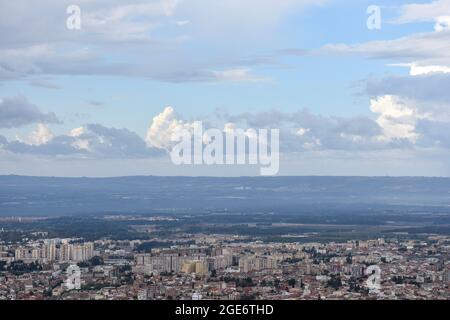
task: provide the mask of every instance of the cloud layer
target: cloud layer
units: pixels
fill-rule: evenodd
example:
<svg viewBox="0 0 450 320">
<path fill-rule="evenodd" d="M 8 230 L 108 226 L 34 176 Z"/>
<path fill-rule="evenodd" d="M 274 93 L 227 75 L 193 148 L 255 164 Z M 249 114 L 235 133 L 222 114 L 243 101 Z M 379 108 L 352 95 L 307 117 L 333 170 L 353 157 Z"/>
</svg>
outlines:
<svg viewBox="0 0 450 320">
<path fill-rule="evenodd" d="M 41 112 L 37 106 L 31 103 L 24 97 L 19 96 L 17 97 L 7 97 L 0 100 L 0 128 L 14 128 L 22 126 L 39 122 L 44 123 L 60 123 L 60 121 L 54 113 L 45 113 Z"/>
<path fill-rule="evenodd" d="M 48 127 L 42 124 L 38 124 L 36 129 L 26 139 L 18 139 L 8 142 L 3 136 L 0 140 L 0 145 L 2 150 L 18 154 L 28 154 L 44 156 L 58 156 L 92 158 L 110 158 L 108 159 L 120 158 L 124 159 L 137 158 L 157 157 L 165 154 L 160 150 L 153 148 L 147 146 L 144 140 L 135 133 L 125 129 L 108 128 L 99 124 L 88 124 L 82 127 L 75 128 L 66 134 L 55 136 Z"/>
<path fill-rule="evenodd" d="M 171 82 L 267 82 L 267 77 L 254 73 L 252 62 L 244 61 L 246 51 L 256 46 L 255 39 L 257 35 L 264 34 L 268 37 L 269 31 L 277 28 L 283 18 L 306 7 L 324 4 L 327 0 L 260 0 L 256 6 L 253 0 L 231 0 L 221 3 L 212 2 L 208 0 L 126 0 L 100 1 L 79 0 L 76 4 L 81 8 L 81 30 L 70 30 L 66 28 L 67 8 L 74 1 L 64 0 L 56 1 L 46 0 L 40 1 L 38 6 L 30 7 L 27 0 L 3 1 L 0 5 L 0 28 L 2 35 L 0 46 L 0 81 L 5 81 L 46 75 L 107 75 L 150 78 L 155 80 Z M 203 52 L 201 59 L 191 53 L 189 47 L 197 45 L 199 38 L 220 46 L 226 54 L 204 51 L 201 44 L 198 49 Z M 233 53 L 236 43 L 240 43 L 241 54 Z"/>
</svg>

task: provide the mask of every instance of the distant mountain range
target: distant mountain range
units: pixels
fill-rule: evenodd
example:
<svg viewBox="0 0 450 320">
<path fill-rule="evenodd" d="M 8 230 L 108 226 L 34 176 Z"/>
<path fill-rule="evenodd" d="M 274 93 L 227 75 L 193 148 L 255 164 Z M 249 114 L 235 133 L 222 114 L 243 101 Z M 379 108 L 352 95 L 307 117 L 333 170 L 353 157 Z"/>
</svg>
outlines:
<svg viewBox="0 0 450 320">
<path fill-rule="evenodd" d="M 47 216 L 77 214 L 108 214 L 112 213 L 131 214 L 179 214 L 224 212 L 247 213 L 299 213 L 329 210 L 362 211 L 368 208 L 379 210 L 399 209 L 404 210 L 409 207 L 437 208 L 445 211 L 450 210 L 450 178 L 404 177 L 246 177 L 233 178 L 137 176 L 108 178 L 72 178 L 11 176 L 0 176 L 0 215 L 34 215 Z"/>
</svg>

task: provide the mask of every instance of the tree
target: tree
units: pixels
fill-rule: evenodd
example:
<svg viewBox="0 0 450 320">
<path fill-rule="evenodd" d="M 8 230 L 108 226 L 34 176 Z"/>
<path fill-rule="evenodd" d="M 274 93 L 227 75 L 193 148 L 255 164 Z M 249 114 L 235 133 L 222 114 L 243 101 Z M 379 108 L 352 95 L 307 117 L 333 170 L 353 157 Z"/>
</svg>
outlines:
<svg viewBox="0 0 450 320">
<path fill-rule="evenodd" d="M 352 264 L 352 256 L 353 255 L 349 254 L 346 259 L 347 264 Z"/>
<path fill-rule="evenodd" d="M 103 265 L 104 263 L 104 261 L 102 257 L 98 256 L 94 256 L 94 257 L 90 259 L 90 262 L 92 265 L 93 266 Z"/>
<path fill-rule="evenodd" d="M 296 283 L 296 279 L 292 278 L 288 280 L 288 285 L 292 287 L 292 288 L 294 287 Z"/>
<path fill-rule="evenodd" d="M 90 264 L 88 262 L 84 261 L 80 262 L 79 263 L 78 261 L 77 266 L 81 268 L 86 268 L 90 266 Z"/>
<path fill-rule="evenodd" d="M 328 286 L 336 290 L 337 290 L 342 286 L 342 282 L 340 277 L 338 276 L 334 276 L 334 275 L 328 280 L 327 285 Z"/>
</svg>

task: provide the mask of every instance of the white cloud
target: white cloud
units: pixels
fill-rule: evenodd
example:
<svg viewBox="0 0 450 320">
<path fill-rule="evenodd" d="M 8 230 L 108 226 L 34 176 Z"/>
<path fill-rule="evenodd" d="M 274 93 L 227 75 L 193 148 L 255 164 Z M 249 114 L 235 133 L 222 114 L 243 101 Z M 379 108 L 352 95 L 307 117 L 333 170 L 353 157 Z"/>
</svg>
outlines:
<svg viewBox="0 0 450 320">
<path fill-rule="evenodd" d="M 181 27 L 189 24 L 190 22 L 190 20 L 179 20 L 181 21 L 177 21 L 176 24 Z"/>
<path fill-rule="evenodd" d="M 391 95 L 385 95 L 371 100 L 370 105 L 371 111 L 379 115 L 376 121 L 382 129 L 383 135 L 379 138 L 383 140 L 402 139 L 408 139 L 415 143 L 418 134 L 415 131 L 416 122 L 419 116 L 414 108 L 407 104 L 399 98 Z"/>
<path fill-rule="evenodd" d="M 435 31 L 442 31 L 446 30 L 450 28 L 450 16 L 441 16 L 437 18 L 436 19 L 435 28 L 434 26 Z"/>
<path fill-rule="evenodd" d="M 24 139 L 18 137 L 13 141 L 8 141 L 1 137 L 0 140 L 1 149 L 18 154 L 31 154 L 49 156 L 58 156 L 63 155 L 69 157 L 77 157 L 81 156 L 92 159 L 101 158 L 109 159 L 116 158 L 121 158 L 125 159 L 134 158 L 146 158 L 163 155 L 162 152 L 151 147 L 147 147 L 145 141 L 135 133 L 126 129 L 109 128 L 98 124 L 88 124 L 82 127 L 72 129 L 69 133 L 61 135 L 53 135 L 47 127 L 42 124 L 38 124 L 37 129 Z"/>
<path fill-rule="evenodd" d="M 435 21 L 436 18 L 441 16 L 444 14 L 450 14 L 450 0 L 437 0 L 426 3 L 419 3 L 407 4 L 401 7 L 399 16 L 396 20 L 397 23 L 405 23 L 420 22 Z"/>
<path fill-rule="evenodd" d="M 303 136 L 309 132 L 311 130 L 308 128 L 299 128 L 296 132 L 297 135 L 299 136 Z"/>
<path fill-rule="evenodd" d="M 367 58 L 389 60 L 394 61 L 393 66 L 407 66 L 411 68 L 411 75 L 417 75 L 441 72 L 449 72 L 450 68 L 450 0 L 438 0 L 426 3 L 416 3 L 404 5 L 400 7 L 400 11 L 398 16 L 393 22 L 401 24 L 423 22 L 428 22 L 433 23 L 434 30 L 430 32 L 415 33 L 395 39 L 385 40 L 371 41 L 363 43 L 347 44 L 334 44 L 328 45 L 322 48 L 322 52 L 327 52 L 351 55 L 359 55 Z"/>
<path fill-rule="evenodd" d="M 37 146 L 51 142 L 53 140 L 54 136 L 46 125 L 39 123 L 37 126 L 36 130 L 34 131 L 24 140 L 22 142 L 33 146 Z M 19 141 L 21 141 L 20 138 Z"/>
<path fill-rule="evenodd" d="M 84 127 L 79 127 L 71 130 L 68 134 L 69 137 L 73 137 L 75 139 L 74 140 L 71 144 L 71 146 L 77 149 L 81 150 L 85 150 L 89 151 L 90 149 L 90 139 L 87 139 L 79 138 L 84 136 L 88 133 L 86 128 Z"/>
<path fill-rule="evenodd" d="M 157 26 L 173 15 L 180 1 L 174 0 L 134 0 L 130 1 L 120 0 L 101 0 L 97 1 L 79 0 L 75 3 L 81 8 L 82 28 L 73 33 L 66 29 L 65 20 L 68 16 L 65 9 L 74 3 L 70 0 L 41 0 L 38 7 L 28 6 L 28 0 L 18 0 L 13 2 L 2 3 L 2 9 L 0 13 L 0 30 L 15 30 L 14 34 L 4 33 L 0 46 L 19 46 L 41 44 L 46 43 L 51 45 L 57 43 L 62 44 L 73 41 L 88 43 L 104 44 L 125 41 L 148 41 L 152 39 L 152 33 Z M 45 19 L 38 18 L 45 15 Z"/>
<path fill-rule="evenodd" d="M 399 63 L 401 64 L 390 64 L 391 66 L 402 67 L 408 67 L 410 70 L 409 74 L 412 76 L 416 76 L 432 74 L 441 73 L 450 73 L 450 67 L 445 66 L 431 65 L 419 65 L 416 63 L 411 63 L 403 64 Z"/>
<path fill-rule="evenodd" d="M 153 38 L 152 33 L 159 25 L 161 20 L 174 14 L 179 1 L 175 0 L 159 0 L 157 1 L 128 3 L 124 2 L 111 7 L 105 6 L 88 11 L 83 17 L 83 29 L 89 30 L 89 32 L 104 41 L 151 41 Z"/>
<path fill-rule="evenodd" d="M 84 127 L 73 128 L 69 133 L 68 136 L 73 137 L 78 137 L 86 133 L 86 128 Z"/>
<path fill-rule="evenodd" d="M 420 66 L 416 64 L 412 64 L 410 70 L 410 75 L 414 76 L 427 74 L 434 73 L 450 73 L 450 68 L 446 66 Z"/>
<path fill-rule="evenodd" d="M 242 129 L 242 131 L 243 135 L 249 138 L 253 138 L 253 139 L 257 138 L 257 132 L 258 128 L 249 129 L 245 129 L 239 128 L 237 124 L 236 123 L 228 122 L 224 124 L 224 127 L 223 132 L 226 133 L 234 135 L 235 135 L 239 132 L 236 130 Z"/>
<path fill-rule="evenodd" d="M 150 126 L 147 133 L 146 140 L 147 145 L 156 148 L 169 150 L 174 143 L 171 139 L 172 135 L 183 130 L 192 130 L 194 125 L 193 123 L 187 123 L 182 120 L 178 119 L 175 111 L 172 107 L 168 106 L 161 113 L 154 117 Z"/>
<path fill-rule="evenodd" d="M 223 117 L 223 132 L 235 132 L 237 128 L 242 128 L 246 135 L 250 136 L 254 132 L 248 129 L 251 121 L 251 128 L 280 128 L 280 150 L 285 157 L 296 157 L 299 152 L 303 155 L 299 158 L 316 156 L 323 159 L 325 153 L 333 157 L 338 152 L 344 152 L 348 155 L 357 155 L 368 156 L 372 151 L 383 155 L 390 150 L 404 150 L 411 153 L 434 148 L 443 152 L 450 147 L 450 140 L 448 136 L 450 121 L 427 114 L 420 109 L 415 101 L 392 95 L 384 95 L 372 99 L 370 107 L 374 117 L 336 117 L 313 114 L 305 110 L 292 113 L 275 112 L 237 115 L 232 117 L 235 121 L 228 121 Z M 75 128 L 63 135 L 53 135 L 46 126 L 40 125 L 27 139 L 8 142 L 8 140 L 0 136 L 0 151 L 18 155 L 57 156 L 66 159 L 148 159 L 167 154 L 173 144 L 170 137 L 179 130 L 194 130 L 195 123 L 182 120 L 172 107 L 166 107 L 162 112 L 154 117 L 149 129 L 145 141 L 135 133 L 125 129 L 108 128 L 98 124 L 89 124 Z"/>
<path fill-rule="evenodd" d="M 90 144 L 90 140 L 88 139 L 77 139 L 71 143 L 71 146 L 76 149 L 81 150 L 91 151 Z"/>
<path fill-rule="evenodd" d="M 304 7 L 322 5 L 327 0 L 261 0 L 256 3 L 252 0 L 230 0 L 217 2 L 208 0 L 101 0 L 97 1 L 79 0 L 76 4 L 81 7 L 82 30 L 68 31 L 65 24 L 67 6 L 74 3 L 69 0 L 52 1 L 43 0 L 35 7 L 29 6 L 27 0 L 3 1 L 0 12 L 0 28 L 2 35 L 0 46 L 0 81 L 21 79 L 33 76 L 60 75 L 113 75 L 150 78 L 160 81 L 179 82 L 266 82 L 266 77 L 255 75 L 250 72 L 251 61 L 244 61 L 250 52 L 267 49 L 271 32 L 279 27 L 286 16 L 300 12 Z M 212 41 L 221 48 L 214 50 L 205 50 L 205 44 L 211 45 Z M 258 48 L 255 35 L 265 34 Z M 189 22 L 189 28 L 173 28 L 174 24 L 185 26 Z M 238 42 L 240 50 L 234 50 Z M 189 48 L 184 47 L 189 40 Z M 198 61 L 200 51 L 202 59 Z M 114 51 L 114 59 L 110 58 Z"/>
<path fill-rule="evenodd" d="M 357 55 L 373 59 L 378 59 L 398 61 L 402 61 L 408 60 L 419 65 L 450 65 L 450 30 L 446 30 L 441 32 L 433 32 L 416 34 L 392 40 L 382 40 L 356 44 L 336 44 L 328 45 L 322 48 L 322 52 L 350 55 Z"/>
<path fill-rule="evenodd" d="M 227 121 L 232 121 L 244 128 L 248 126 L 252 128 L 279 128 L 281 133 L 281 140 L 280 147 L 283 153 L 292 153 L 301 151 L 317 149 L 324 150 L 347 150 L 388 148 L 387 142 L 381 142 L 377 138 L 382 132 L 380 127 L 375 121 L 368 117 L 352 117 L 348 118 L 328 116 L 313 114 L 307 110 L 301 110 L 293 113 L 285 113 L 278 111 L 255 113 L 246 113 L 234 115 L 226 115 L 222 116 Z"/>
<path fill-rule="evenodd" d="M 216 80 L 220 81 L 231 82 L 246 82 L 248 83 L 269 82 L 271 78 L 251 74 L 251 70 L 248 68 L 239 68 L 235 69 L 230 69 L 222 71 L 213 71 Z"/>
</svg>

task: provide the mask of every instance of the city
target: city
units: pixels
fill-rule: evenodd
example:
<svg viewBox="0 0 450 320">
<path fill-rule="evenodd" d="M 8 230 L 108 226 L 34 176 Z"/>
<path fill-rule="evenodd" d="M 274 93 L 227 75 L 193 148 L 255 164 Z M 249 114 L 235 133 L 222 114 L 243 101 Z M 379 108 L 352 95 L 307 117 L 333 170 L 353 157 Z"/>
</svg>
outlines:
<svg viewBox="0 0 450 320">
<path fill-rule="evenodd" d="M 88 305 L 127 319 L 141 307 L 140 317 L 164 319 L 243 318 L 287 319 L 302 317 L 310 307 L 314 318 L 322 318 L 322 311 L 333 315 L 385 318 L 388 304 L 400 306 L 402 319 L 419 308 L 429 313 L 450 300 L 450 13 L 449 0 L 41 0 L 0 0 L 0 316 L 6 317 L 6 307 L 41 315 L 91 317 Z M 361 314 L 352 308 L 356 303 L 364 306 Z"/>
<path fill-rule="evenodd" d="M 422 240 L 400 240 L 392 238 L 336 243 L 265 243 L 234 235 L 206 234 L 191 235 L 196 244 L 173 246 L 169 248 L 151 248 L 147 253 L 139 252 L 142 240 L 115 240 L 101 239 L 91 242 L 85 242 L 81 239 L 45 239 L 46 234 L 41 232 L 42 239 L 26 241 L 20 244 L 0 242 L 0 299 L 55 300 L 168 300 L 252 300 L 263 299 L 267 300 L 368 299 L 450 299 L 450 236 L 429 236 Z M 369 285 L 367 272 L 368 266 L 379 266 L 379 287 Z M 68 269 L 79 269 L 79 282 L 73 281 Z"/>
</svg>

